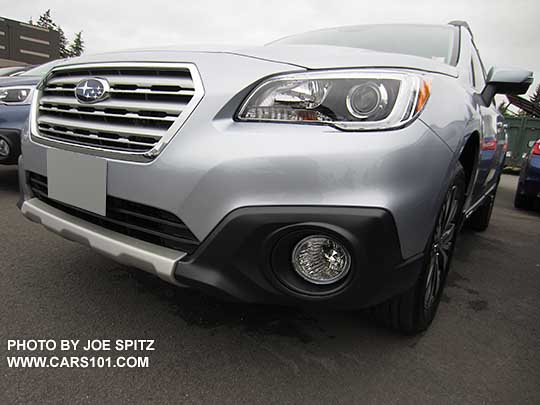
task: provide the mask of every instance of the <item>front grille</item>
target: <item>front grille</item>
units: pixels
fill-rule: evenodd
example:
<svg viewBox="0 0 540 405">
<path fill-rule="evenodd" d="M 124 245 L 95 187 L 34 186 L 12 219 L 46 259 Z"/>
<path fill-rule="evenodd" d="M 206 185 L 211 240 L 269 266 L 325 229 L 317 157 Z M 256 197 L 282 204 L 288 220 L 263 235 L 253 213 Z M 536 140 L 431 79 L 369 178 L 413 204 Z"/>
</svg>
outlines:
<svg viewBox="0 0 540 405">
<path fill-rule="evenodd" d="M 37 132 L 40 137 L 52 141 L 67 143 L 73 146 L 122 154 L 142 154 L 148 156 L 155 156 L 175 133 L 202 97 L 203 90 L 196 68 L 190 64 L 151 64 L 135 63 L 129 64 L 104 63 L 88 65 L 77 65 L 53 70 L 41 87 L 36 115 Z M 109 97 L 93 104 L 81 103 L 75 96 L 75 89 L 78 83 L 91 78 L 106 79 L 110 86 Z"/>
<path fill-rule="evenodd" d="M 106 216 L 102 216 L 66 204 L 49 198 L 48 191 L 47 177 L 28 171 L 28 183 L 35 197 L 60 210 L 76 217 L 103 227 L 138 239 L 169 248 L 182 251 L 189 254 L 193 253 L 200 243 L 198 240 L 181 220 L 173 214 L 157 208 L 110 196 L 107 197 L 107 209 Z"/>
</svg>

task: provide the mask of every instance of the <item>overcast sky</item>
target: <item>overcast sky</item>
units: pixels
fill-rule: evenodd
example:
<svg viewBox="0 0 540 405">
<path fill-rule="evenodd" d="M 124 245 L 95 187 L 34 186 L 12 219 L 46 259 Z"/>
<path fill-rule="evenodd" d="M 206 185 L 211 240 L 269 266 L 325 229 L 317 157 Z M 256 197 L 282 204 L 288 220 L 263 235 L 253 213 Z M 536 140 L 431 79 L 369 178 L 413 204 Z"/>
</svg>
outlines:
<svg viewBox="0 0 540 405">
<path fill-rule="evenodd" d="M 495 64 L 527 68 L 535 72 L 535 86 L 540 82 L 540 0 L 372 0 L 283 0 L 279 1 L 261 0 L 191 0 L 166 1 L 162 0 L 93 0 L 89 1 L 41 0 L 28 0 L 22 1 L 6 0 L 0 12 L 5 17 L 25 21 L 32 17 L 35 21 L 43 11 L 50 9 L 54 20 L 64 29 L 70 40 L 75 32 L 82 30 L 88 54 L 119 49 L 195 43 L 226 44 L 262 44 L 283 36 L 304 31 L 335 26 L 374 23 L 446 23 L 451 20 L 460 19 L 468 21 L 471 26 L 482 57 L 487 67 Z"/>
</svg>

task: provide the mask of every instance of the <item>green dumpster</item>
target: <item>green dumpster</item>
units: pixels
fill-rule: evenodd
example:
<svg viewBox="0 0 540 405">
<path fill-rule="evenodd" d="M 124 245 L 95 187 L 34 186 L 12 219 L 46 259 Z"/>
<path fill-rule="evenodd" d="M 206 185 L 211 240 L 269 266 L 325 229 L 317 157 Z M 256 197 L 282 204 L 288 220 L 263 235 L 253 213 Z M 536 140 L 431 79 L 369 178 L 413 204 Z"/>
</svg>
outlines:
<svg viewBox="0 0 540 405">
<path fill-rule="evenodd" d="M 508 139 L 508 147 L 506 155 L 505 166 L 514 169 L 520 169 L 523 161 L 530 151 L 535 141 L 540 139 L 540 118 L 522 117 L 507 117 L 506 119 Z"/>
</svg>

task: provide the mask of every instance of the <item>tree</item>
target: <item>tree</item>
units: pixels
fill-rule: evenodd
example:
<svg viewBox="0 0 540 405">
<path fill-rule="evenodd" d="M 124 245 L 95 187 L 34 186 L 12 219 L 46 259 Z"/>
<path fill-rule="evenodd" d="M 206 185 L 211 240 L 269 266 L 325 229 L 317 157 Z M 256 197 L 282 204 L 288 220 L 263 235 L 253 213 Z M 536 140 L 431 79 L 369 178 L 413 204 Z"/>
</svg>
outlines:
<svg viewBox="0 0 540 405">
<path fill-rule="evenodd" d="M 538 84 L 535 91 L 531 97 L 530 96 L 530 101 L 534 104 L 540 106 L 540 84 Z"/>
<path fill-rule="evenodd" d="M 56 24 L 52 18 L 50 8 L 41 15 L 35 25 L 59 32 L 59 49 L 60 57 L 65 58 L 79 56 L 84 52 L 84 42 L 82 38 L 82 30 L 75 35 L 73 42 L 69 42 L 62 28 L 57 24 Z M 33 24 L 32 19 L 30 19 L 30 23 Z"/>
<path fill-rule="evenodd" d="M 82 38 L 82 31 L 76 33 L 75 38 L 71 44 L 69 50 L 70 56 L 75 57 L 75 56 L 79 56 L 83 53 L 84 49 L 84 42 Z"/>
<path fill-rule="evenodd" d="M 42 27 L 47 29 L 56 30 L 57 26 L 56 25 L 52 19 L 50 12 L 50 9 L 48 9 L 40 16 L 36 24 L 37 26 Z"/>
<path fill-rule="evenodd" d="M 61 27 L 58 27 L 57 30 L 59 34 L 59 52 L 61 57 L 63 58 L 67 58 L 73 55 L 70 54 L 70 53 L 68 41 L 66 37 L 64 32 Z"/>
</svg>

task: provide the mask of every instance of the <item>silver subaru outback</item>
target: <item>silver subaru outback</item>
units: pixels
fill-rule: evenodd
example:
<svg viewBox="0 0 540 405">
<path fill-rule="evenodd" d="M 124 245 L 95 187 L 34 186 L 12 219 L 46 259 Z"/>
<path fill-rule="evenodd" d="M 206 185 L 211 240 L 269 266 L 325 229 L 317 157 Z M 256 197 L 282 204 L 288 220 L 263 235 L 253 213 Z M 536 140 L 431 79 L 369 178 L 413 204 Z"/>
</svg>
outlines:
<svg viewBox="0 0 540 405">
<path fill-rule="evenodd" d="M 21 196 L 20 209 L 27 218 L 68 239 L 85 244 L 118 261 L 151 272 L 169 282 L 244 301 L 315 307 L 371 308 L 385 323 L 407 334 L 426 330 L 436 314 L 459 230 L 466 219 L 477 231 L 487 228 L 506 150 L 505 126 L 492 101 L 496 93 L 519 94 L 526 92 L 533 78 L 530 71 L 493 67 L 486 73 L 467 23 L 455 21 L 447 25 L 372 25 L 335 28 L 287 37 L 262 47 L 221 49 L 164 49 L 121 52 L 71 59 L 52 69 L 35 91 L 29 124 L 22 136 L 22 157 L 19 164 Z"/>
</svg>

